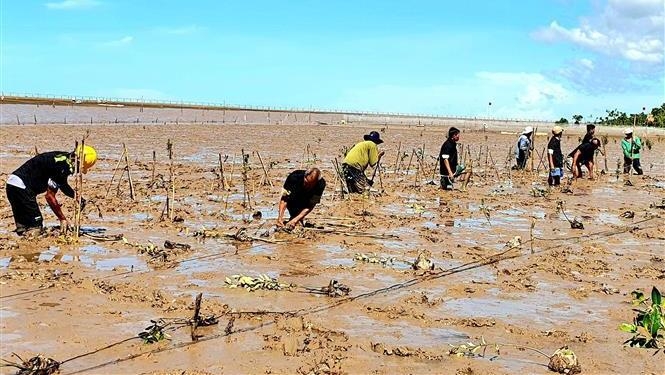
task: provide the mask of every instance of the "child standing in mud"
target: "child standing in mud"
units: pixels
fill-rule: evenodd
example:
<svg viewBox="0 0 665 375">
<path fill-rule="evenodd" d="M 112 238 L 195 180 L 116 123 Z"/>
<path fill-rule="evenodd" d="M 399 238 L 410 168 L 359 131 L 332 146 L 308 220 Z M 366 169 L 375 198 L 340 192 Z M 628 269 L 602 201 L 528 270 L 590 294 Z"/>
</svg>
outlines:
<svg viewBox="0 0 665 375">
<path fill-rule="evenodd" d="M 564 174 L 563 169 L 564 161 L 563 154 L 561 150 L 561 139 L 563 128 L 559 126 L 554 126 L 552 130 L 552 136 L 549 141 L 547 148 L 549 165 L 550 172 L 548 178 L 548 186 L 556 186 L 560 185 L 560 181 Z"/>
</svg>

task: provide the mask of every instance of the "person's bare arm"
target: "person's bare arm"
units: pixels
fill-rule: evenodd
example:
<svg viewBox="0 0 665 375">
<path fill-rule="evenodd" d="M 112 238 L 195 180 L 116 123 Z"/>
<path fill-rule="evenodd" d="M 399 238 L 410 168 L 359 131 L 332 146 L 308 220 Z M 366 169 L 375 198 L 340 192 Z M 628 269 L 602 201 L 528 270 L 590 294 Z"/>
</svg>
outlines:
<svg viewBox="0 0 665 375">
<path fill-rule="evenodd" d="M 292 228 L 296 226 L 297 224 L 302 223 L 302 220 L 311 212 L 313 208 L 305 208 L 295 217 L 289 221 L 286 225 L 288 227 Z"/>
<path fill-rule="evenodd" d="M 58 201 L 56 195 L 56 191 L 48 187 L 45 197 L 48 204 L 51 209 L 59 219 L 62 232 L 67 232 L 69 224 L 65 216 L 62 211 L 61 205 Z"/>
<path fill-rule="evenodd" d="M 282 227 L 284 226 L 283 218 L 284 214 L 287 204 L 286 200 L 282 199 L 280 199 L 278 211 L 277 226 Z"/>
<path fill-rule="evenodd" d="M 448 173 L 448 175 L 451 179 L 454 178 L 454 173 L 452 170 L 448 159 L 443 159 L 444 161 L 444 165 Z"/>
</svg>

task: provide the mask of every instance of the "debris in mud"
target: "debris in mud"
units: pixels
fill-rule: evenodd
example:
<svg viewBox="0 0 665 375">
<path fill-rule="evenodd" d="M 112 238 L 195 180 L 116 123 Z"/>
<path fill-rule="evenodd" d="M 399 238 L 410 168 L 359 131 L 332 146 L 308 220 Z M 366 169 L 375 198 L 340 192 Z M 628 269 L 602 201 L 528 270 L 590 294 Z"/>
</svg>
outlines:
<svg viewBox="0 0 665 375">
<path fill-rule="evenodd" d="M 567 374 L 569 375 L 581 373 L 581 366 L 579 365 L 577 357 L 573 351 L 566 346 L 565 346 L 557 350 L 550 358 L 548 368 L 552 371 L 562 374 Z"/>
<path fill-rule="evenodd" d="M 38 355 L 29 359 L 30 360 L 25 361 L 19 356 L 17 354 L 13 353 L 21 362 L 20 364 L 6 360 L 2 360 L 6 363 L 4 366 L 13 367 L 20 369 L 15 375 L 50 375 L 59 371 L 60 363 L 58 361 Z"/>
<path fill-rule="evenodd" d="M 262 212 L 258 210 L 256 211 L 252 214 L 252 218 L 255 220 L 260 220 L 262 217 Z"/>
<path fill-rule="evenodd" d="M 620 217 L 629 219 L 634 218 L 636 212 L 628 210 L 630 211 L 626 211 L 621 214 Z"/>
<path fill-rule="evenodd" d="M 506 243 L 505 247 L 509 249 L 520 248 L 522 244 L 520 236 L 515 236 L 515 237 Z"/>
<path fill-rule="evenodd" d="M 288 284 L 280 283 L 276 278 L 272 278 L 264 274 L 257 277 L 252 277 L 239 274 L 226 277 L 225 281 L 228 288 L 244 288 L 249 291 L 253 291 L 261 289 L 264 290 L 280 290 L 292 287 L 292 284 Z"/>
<path fill-rule="evenodd" d="M 162 330 L 167 326 L 162 319 L 156 321 L 154 320 L 149 320 L 152 324 L 144 329 L 145 330 L 138 334 L 138 337 L 142 339 L 145 344 L 150 344 L 158 342 L 171 337 Z"/>
<path fill-rule="evenodd" d="M 322 292 L 331 297 L 337 297 L 348 296 L 351 290 L 350 287 L 340 283 L 336 280 L 332 279 L 328 286 L 320 288 Z"/>
<path fill-rule="evenodd" d="M 572 229 L 584 229 L 584 227 L 583 223 L 575 218 L 570 222 L 570 224 Z"/>
<path fill-rule="evenodd" d="M 665 209 L 665 198 L 663 198 L 660 203 L 652 203 L 650 204 L 650 208 L 654 208 Z"/>
<path fill-rule="evenodd" d="M 533 187 L 531 191 L 532 195 L 535 197 L 546 197 L 549 193 L 550 192 L 546 189 L 541 188 L 537 187 Z"/>
<path fill-rule="evenodd" d="M 247 228 L 241 227 L 235 232 L 225 233 L 212 229 L 207 229 L 203 228 L 199 231 L 195 231 L 193 234 L 194 237 L 198 237 L 202 239 L 211 238 L 228 238 L 236 241 L 243 242 L 260 241 L 264 242 L 273 243 L 286 242 L 282 240 L 276 240 L 258 236 L 254 236 L 247 234 Z"/>
<path fill-rule="evenodd" d="M 600 291 L 608 295 L 614 294 L 618 294 L 620 292 L 619 289 L 612 287 L 611 288 L 608 284 L 603 283 L 601 286 Z"/>
<path fill-rule="evenodd" d="M 416 270 L 433 270 L 435 266 L 434 265 L 434 264 L 431 260 L 426 257 L 425 253 L 420 252 L 417 257 L 412 264 L 412 268 Z"/>
<path fill-rule="evenodd" d="M 364 253 L 356 253 L 353 259 L 357 261 L 368 263 L 379 264 L 386 266 L 392 265 L 394 262 L 394 258 L 382 257 L 377 256 L 375 253 L 366 254 Z"/>
<path fill-rule="evenodd" d="M 164 247 L 167 249 L 172 249 L 187 250 L 191 250 L 191 245 L 187 244 L 179 243 L 166 240 L 164 243 Z"/>
</svg>

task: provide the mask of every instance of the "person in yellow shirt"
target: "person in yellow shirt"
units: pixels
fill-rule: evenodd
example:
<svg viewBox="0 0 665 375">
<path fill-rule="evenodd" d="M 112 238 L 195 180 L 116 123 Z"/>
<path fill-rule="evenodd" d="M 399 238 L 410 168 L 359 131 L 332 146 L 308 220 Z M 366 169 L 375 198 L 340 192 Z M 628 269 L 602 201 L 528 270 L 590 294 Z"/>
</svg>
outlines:
<svg viewBox="0 0 665 375">
<path fill-rule="evenodd" d="M 385 152 L 379 151 L 377 146 L 383 142 L 378 132 L 373 131 L 363 137 L 364 141 L 358 143 L 348 151 L 342 165 L 342 169 L 349 193 L 362 193 L 373 185 L 373 180 L 368 179 L 364 172 L 368 166 L 375 167 Z"/>
</svg>

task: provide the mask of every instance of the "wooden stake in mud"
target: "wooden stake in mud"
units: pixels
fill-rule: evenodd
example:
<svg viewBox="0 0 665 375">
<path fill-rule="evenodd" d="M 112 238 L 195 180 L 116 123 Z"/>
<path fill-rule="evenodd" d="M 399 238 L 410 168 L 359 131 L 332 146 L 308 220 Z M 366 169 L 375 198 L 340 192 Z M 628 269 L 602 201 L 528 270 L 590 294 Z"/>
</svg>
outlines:
<svg viewBox="0 0 665 375">
<path fill-rule="evenodd" d="M 607 161 L 607 154 L 605 146 L 608 141 L 607 136 L 606 136 L 602 138 L 603 153 L 604 159 L 604 169 L 605 173 L 608 173 L 609 171 Z"/>
<path fill-rule="evenodd" d="M 169 138 L 167 141 L 167 151 L 169 159 L 169 185 L 167 189 L 166 206 L 166 211 L 168 219 L 171 220 L 173 219 L 173 203 L 175 192 L 174 182 L 173 161 L 173 144 Z M 169 194 L 169 189 L 170 191 L 171 194 Z"/>
<path fill-rule="evenodd" d="M 339 180 L 341 191 L 340 189 L 341 193 L 342 200 L 344 200 L 345 194 L 345 180 L 343 175 L 343 171 L 342 171 L 336 158 L 334 159 L 333 160 L 333 165 L 336 171 L 336 175 L 338 180 Z"/>
<path fill-rule="evenodd" d="M 130 192 L 130 199 L 134 200 L 135 198 L 133 181 L 132 179 L 130 166 L 127 147 L 126 146 L 124 142 L 123 144 L 123 148 L 124 158 L 126 165 L 125 169 L 126 169 L 128 177 Z"/>
<path fill-rule="evenodd" d="M 500 175 L 497 168 L 496 167 L 495 160 L 494 162 L 493 158 L 491 154 L 491 151 L 488 150 L 488 154 L 491 162 L 492 167 L 494 170 L 496 175 L 497 181 L 497 182 L 500 181 Z"/>
<path fill-rule="evenodd" d="M 396 157 L 394 170 L 395 174 L 398 172 L 398 167 L 401 160 L 401 153 L 400 155 L 401 149 L 401 140 L 398 145 L 397 155 Z"/>
<path fill-rule="evenodd" d="M 221 153 L 218 153 L 219 171 L 219 181 L 218 185 L 222 190 L 226 190 L 227 188 L 225 179 L 224 172 L 222 157 Z"/>
<path fill-rule="evenodd" d="M 123 148 L 123 151 L 114 169 L 114 172 L 110 181 L 108 185 L 105 197 L 107 197 L 109 193 L 111 188 L 117 172 L 118 172 L 120 164 L 124 158 L 125 154 L 125 150 Z"/>
<path fill-rule="evenodd" d="M 196 330 L 198 326 L 199 320 L 200 322 L 200 311 L 202 300 L 202 293 L 200 293 L 196 296 L 194 306 L 194 312 L 193 316 L 191 320 L 191 337 L 192 341 L 196 341 L 198 340 L 198 336 L 196 334 Z"/>
<path fill-rule="evenodd" d="M 406 175 L 407 173 L 407 176 L 410 170 L 410 166 L 412 162 L 414 154 L 416 153 L 415 149 L 413 149 L 410 157 L 409 162 L 405 171 Z"/>
<path fill-rule="evenodd" d="M 246 209 L 252 209 L 248 187 L 248 176 L 249 166 L 248 164 L 249 154 L 244 154 L 244 149 L 241 149 L 242 165 L 242 169 L 243 191 L 243 207 Z"/>
<path fill-rule="evenodd" d="M 256 151 L 257 156 L 259 160 L 264 173 L 264 180 L 262 184 L 265 185 L 267 184 L 272 187 L 274 186 L 268 175 L 267 169 L 266 168 L 258 151 Z"/>
<path fill-rule="evenodd" d="M 153 149 L 152 154 L 152 166 L 151 181 L 150 186 L 152 186 L 154 184 L 155 180 L 155 173 L 156 157 L 156 153 Z"/>
<path fill-rule="evenodd" d="M 229 187 L 233 186 L 232 180 L 235 170 L 236 158 L 236 154 L 234 154 L 233 157 L 232 163 L 232 167 L 230 175 L 229 175 L 227 183 L 228 183 Z"/>
<path fill-rule="evenodd" d="M 536 127 L 533 133 L 533 139 L 531 145 L 531 150 L 535 150 L 535 141 L 537 137 L 537 134 L 538 128 Z M 530 165 L 532 171 L 534 171 L 534 159 L 532 154 Z"/>
<path fill-rule="evenodd" d="M 74 220 L 74 237 L 78 240 L 81 226 L 81 207 L 83 186 L 82 169 L 82 165 L 84 154 L 85 138 L 83 138 L 80 145 L 80 150 L 77 143 L 75 150 L 78 149 L 77 157 L 76 168 L 75 193 L 76 201 Z M 67 228 L 64 229 L 66 234 Z M 61 227 L 61 232 L 63 229 Z"/>
</svg>

